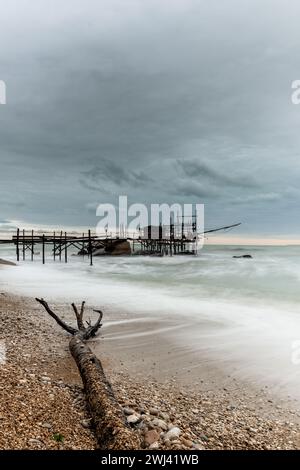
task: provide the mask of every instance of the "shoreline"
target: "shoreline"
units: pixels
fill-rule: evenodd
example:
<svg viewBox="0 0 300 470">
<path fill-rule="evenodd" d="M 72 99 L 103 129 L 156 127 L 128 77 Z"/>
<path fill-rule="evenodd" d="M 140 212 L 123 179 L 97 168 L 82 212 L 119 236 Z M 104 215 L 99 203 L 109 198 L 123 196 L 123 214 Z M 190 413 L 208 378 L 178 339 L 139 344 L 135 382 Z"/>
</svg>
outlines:
<svg viewBox="0 0 300 470">
<path fill-rule="evenodd" d="M 104 311 L 104 327 L 99 337 L 89 343 L 101 361 L 119 402 L 128 412 L 139 417 L 133 428 L 143 436 L 150 436 L 146 446 L 156 445 L 150 448 L 175 449 L 300 449 L 299 413 L 287 401 L 275 400 L 266 388 L 257 389 L 229 376 L 218 368 L 218 364 L 210 364 L 204 360 L 200 367 L 185 370 L 183 374 L 172 373 L 181 365 L 171 342 L 166 339 L 170 334 L 170 328 L 159 334 L 151 332 L 145 342 L 145 336 L 139 336 L 135 321 L 125 323 L 123 315 Z M 0 449 L 26 448 L 55 449 L 95 449 L 96 444 L 90 424 L 77 368 L 68 351 L 68 336 L 40 308 L 33 299 L 1 292 L 0 297 L 1 340 L 5 342 L 7 359 L 5 364 L 0 365 L 1 395 L 1 420 Z M 62 302 L 54 306 L 66 321 L 74 321 L 70 307 Z M 171 424 L 180 429 L 180 436 L 168 442 L 164 437 Z M 64 442 L 56 442 L 53 438 L 54 433 L 64 436 Z M 128 328 L 136 331 L 135 343 L 128 332 Z M 163 361 L 170 360 L 161 369 L 157 356 Z M 190 357 L 186 351 L 185 359 L 188 363 Z M 155 437 L 155 442 L 148 444 Z"/>
</svg>

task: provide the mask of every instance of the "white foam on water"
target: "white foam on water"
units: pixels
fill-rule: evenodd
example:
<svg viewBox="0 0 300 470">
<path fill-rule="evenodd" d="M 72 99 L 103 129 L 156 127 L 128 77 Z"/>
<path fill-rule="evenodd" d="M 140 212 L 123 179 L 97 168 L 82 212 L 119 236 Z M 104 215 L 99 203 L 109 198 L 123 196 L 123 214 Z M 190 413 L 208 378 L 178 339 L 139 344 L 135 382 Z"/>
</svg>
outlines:
<svg viewBox="0 0 300 470">
<path fill-rule="evenodd" d="M 199 362 L 204 355 L 208 355 L 243 378 L 260 380 L 283 392 L 292 394 L 300 398 L 300 366 L 293 358 L 293 345 L 300 340 L 300 248 L 274 248 L 254 247 L 241 249 L 227 248 L 208 248 L 197 258 L 192 257 L 154 258 L 143 257 L 95 258 L 93 267 L 89 266 L 88 261 L 73 256 L 68 264 L 48 262 L 44 267 L 38 262 L 21 264 L 17 267 L 5 267 L 0 270 L 0 283 L 1 289 L 34 297 L 39 296 L 51 301 L 68 302 L 86 300 L 88 304 L 120 311 L 127 310 L 129 319 L 141 315 L 145 318 L 162 319 L 177 319 L 181 327 L 164 334 L 171 334 L 180 343 L 199 352 Z M 231 255 L 252 252 L 254 259 L 233 259 Z"/>
</svg>

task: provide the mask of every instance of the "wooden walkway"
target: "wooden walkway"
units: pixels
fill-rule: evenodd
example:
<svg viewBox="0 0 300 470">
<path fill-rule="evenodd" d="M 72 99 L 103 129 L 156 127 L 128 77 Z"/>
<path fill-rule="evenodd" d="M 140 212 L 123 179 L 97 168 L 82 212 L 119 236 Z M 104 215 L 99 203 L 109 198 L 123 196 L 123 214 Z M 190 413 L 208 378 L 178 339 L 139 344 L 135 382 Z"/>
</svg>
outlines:
<svg viewBox="0 0 300 470">
<path fill-rule="evenodd" d="M 91 267 L 93 264 L 93 256 L 101 254 L 111 254 L 113 247 L 126 242 L 131 244 L 131 254 L 142 255 L 162 256 L 167 255 L 196 255 L 198 236 L 194 236 L 193 232 L 187 231 L 182 223 L 179 227 L 179 232 L 176 232 L 176 226 L 172 224 L 166 227 L 166 232 L 161 226 L 154 229 L 157 233 L 153 236 L 154 228 L 149 226 L 144 229 L 144 233 L 133 236 L 129 236 L 117 234 L 104 234 L 102 237 L 95 234 L 90 230 L 85 233 L 69 233 L 62 231 L 48 233 L 44 233 L 17 229 L 17 233 L 9 239 L 0 239 L 0 244 L 13 244 L 16 249 L 16 255 L 17 261 L 26 260 L 27 252 L 33 262 L 35 256 L 40 254 L 37 247 L 41 250 L 41 255 L 42 263 L 45 264 L 46 260 L 46 247 L 51 247 L 51 255 L 54 261 L 58 260 L 67 263 L 70 248 L 76 249 L 76 254 L 89 257 Z M 240 225 L 240 223 L 232 225 L 204 231 L 201 235 L 222 230 L 227 230 Z"/>
</svg>

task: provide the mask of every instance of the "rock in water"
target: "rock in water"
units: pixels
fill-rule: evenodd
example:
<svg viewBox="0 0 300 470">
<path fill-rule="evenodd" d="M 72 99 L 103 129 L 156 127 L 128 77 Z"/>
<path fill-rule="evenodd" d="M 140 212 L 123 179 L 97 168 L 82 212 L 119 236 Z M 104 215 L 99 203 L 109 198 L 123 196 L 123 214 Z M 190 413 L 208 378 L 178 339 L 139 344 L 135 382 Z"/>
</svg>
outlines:
<svg viewBox="0 0 300 470">
<path fill-rule="evenodd" d="M 252 256 L 248 254 L 244 255 L 234 255 L 233 258 L 245 258 L 252 259 Z"/>
<path fill-rule="evenodd" d="M 111 248 L 110 253 L 112 255 L 130 255 L 131 253 L 131 247 L 129 242 L 127 241 L 123 241 L 119 242 L 115 242 Z"/>
<path fill-rule="evenodd" d="M 5 260 L 0 258 L 0 265 L 4 265 L 15 266 L 17 265 L 13 262 Z"/>
</svg>

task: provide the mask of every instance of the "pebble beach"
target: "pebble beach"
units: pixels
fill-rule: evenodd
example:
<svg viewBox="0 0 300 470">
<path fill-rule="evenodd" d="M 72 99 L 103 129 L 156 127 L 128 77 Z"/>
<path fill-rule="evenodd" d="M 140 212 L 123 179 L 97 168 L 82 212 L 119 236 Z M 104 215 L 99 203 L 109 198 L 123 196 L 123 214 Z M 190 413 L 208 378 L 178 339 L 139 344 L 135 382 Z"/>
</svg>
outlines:
<svg viewBox="0 0 300 470">
<path fill-rule="evenodd" d="M 251 390 L 236 382 L 225 387 L 220 380 L 218 386 L 208 387 L 202 388 L 191 384 L 181 384 L 172 377 L 157 380 L 146 367 L 144 376 L 122 358 L 110 355 L 109 347 L 105 352 L 105 338 L 99 356 L 128 424 L 140 435 L 143 449 L 183 449 L 187 450 L 218 449 L 300 449 L 299 413 L 289 405 L 274 401 L 266 390 Z M 41 309 L 33 299 L 0 292 L 0 325 L 2 350 L 0 372 L 0 449 L 97 449 L 97 444 L 93 431 L 93 425 L 87 408 L 79 374 L 68 349 L 68 336 Z M 102 341 L 101 332 L 93 347 Z M 65 312 L 68 319 L 69 307 L 65 306 Z"/>
</svg>

